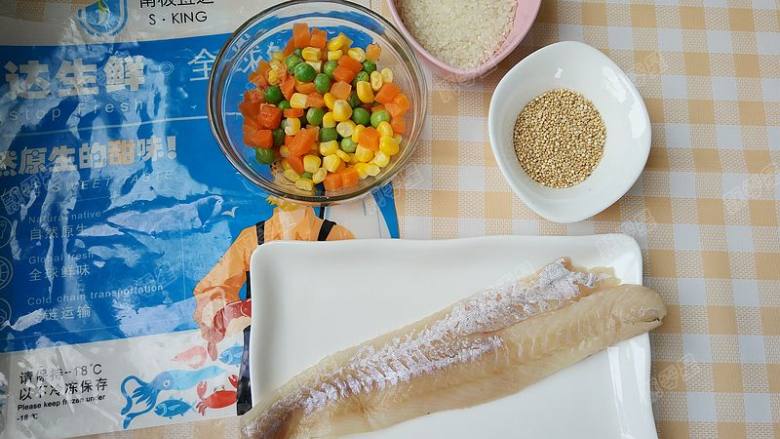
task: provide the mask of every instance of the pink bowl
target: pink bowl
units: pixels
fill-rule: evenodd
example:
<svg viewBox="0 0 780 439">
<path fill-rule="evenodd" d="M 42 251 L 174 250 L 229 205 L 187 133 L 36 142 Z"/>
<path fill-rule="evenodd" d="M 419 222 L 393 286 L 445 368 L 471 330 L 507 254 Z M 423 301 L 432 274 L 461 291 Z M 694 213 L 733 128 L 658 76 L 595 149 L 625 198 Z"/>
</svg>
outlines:
<svg viewBox="0 0 780 439">
<path fill-rule="evenodd" d="M 427 51 L 415 38 L 404 24 L 396 7 L 395 0 L 387 0 L 388 6 L 399 31 L 409 42 L 415 50 L 432 70 L 445 79 L 456 82 L 462 82 L 483 76 L 491 71 L 501 61 L 515 49 L 530 29 L 540 8 L 541 0 L 518 0 L 514 21 L 509 34 L 499 49 L 482 65 L 473 69 L 459 69 L 443 62 Z"/>
</svg>

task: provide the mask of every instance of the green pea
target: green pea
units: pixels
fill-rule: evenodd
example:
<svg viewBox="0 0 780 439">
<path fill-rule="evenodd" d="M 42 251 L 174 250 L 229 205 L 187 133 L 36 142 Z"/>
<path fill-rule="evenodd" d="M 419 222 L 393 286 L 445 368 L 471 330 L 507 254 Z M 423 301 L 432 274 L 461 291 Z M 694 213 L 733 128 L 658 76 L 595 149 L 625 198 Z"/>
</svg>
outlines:
<svg viewBox="0 0 780 439">
<path fill-rule="evenodd" d="M 337 61 L 328 61 L 324 64 L 323 68 L 323 72 L 329 77 L 332 78 L 333 76 L 333 72 L 338 66 L 338 65 Z"/>
<path fill-rule="evenodd" d="M 301 174 L 302 179 L 303 178 L 307 178 L 310 179 L 312 178 L 312 174 L 309 172 L 305 172 Z"/>
<path fill-rule="evenodd" d="M 331 128 L 321 128 L 319 131 L 319 142 L 325 142 L 335 140 L 339 137 L 335 127 Z"/>
<path fill-rule="evenodd" d="M 321 108 L 317 108 L 311 107 L 307 112 L 306 117 L 307 121 L 310 125 L 317 126 L 321 125 L 322 121 L 325 111 Z"/>
<path fill-rule="evenodd" d="M 370 119 L 370 123 L 375 129 L 381 122 L 386 121 L 390 122 L 390 117 L 389 113 L 385 110 L 378 110 L 380 111 L 375 111 L 371 114 Z"/>
<path fill-rule="evenodd" d="M 363 125 L 368 125 L 370 121 L 371 117 L 369 111 L 362 107 L 355 107 L 352 114 L 352 119 L 356 124 Z"/>
<path fill-rule="evenodd" d="M 273 131 L 274 146 L 278 147 L 284 144 L 285 138 L 285 133 L 283 129 L 282 128 L 278 128 L 274 130 Z"/>
<path fill-rule="evenodd" d="M 315 88 L 317 92 L 324 95 L 326 93 L 330 90 L 331 83 L 331 79 L 326 73 L 320 73 L 316 75 L 314 80 Z"/>
<path fill-rule="evenodd" d="M 369 74 L 375 71 L 376 71 L 376 63 L 370 60 L 367 60 L 363 62 L 363 70 Z"/>
<path fill-rule="evenodd" d="M 289 109 L 291 108 L 291 105 L 289 101 L 287 100 L 281 100 L 277 105 L 278 108 L 282 110 Z"/>
<path fill-rule="evenodd" d="M 358 72 L 355 78 L 355 81 L 363 81 L 367 82 L 370 81 L 370 74 L 365 71 L 361 71 L 359 72 Z"/>
<path fill-rule="evenodd" d="M 361 102 L 358 97 L 355 91 L 352 91 L 349 98 L 348 102 L 352 108 L 356 108 L 360 106 Z"/>
<path fill-rule="evenodd" d="M 297 80 L 303 82 L 309 82 L 313 81 L 317 73 L 313 67 L 307 63 L 302 62 L 295 66 L 294 71 L 294 75 Z"/>
<path fill-rule="evenodd" d="M 262 164 L 272 164 L 275 159 L 275 153 L 274 149 L 270 148 L 255 148 L 255 157 L 258 162 Z"/>
<path fill-rule="evenodd" d="M 340 145 L 341 145 L 341 149 L 345 152 L 349 153 L 353 153 L 356 151 L 357 143 L 352 140 L 353 139 L 346 137 L 348 138 L 343 138 Z"/>
<path fill-rule="evenodd" d="M 274 85 L 269 87 L 265 90 L 265 101 L 272 104 L 277 104 L 284 99 L 284 97 L 279 86 Z"/>
<path fill-rule="evenodd" d="M 292 54 L 285 59 L 285 61 L 288 71 L 292 71 L 296 65 L 300 64 L 303 60 L 298 55 Z"/>
</svg>

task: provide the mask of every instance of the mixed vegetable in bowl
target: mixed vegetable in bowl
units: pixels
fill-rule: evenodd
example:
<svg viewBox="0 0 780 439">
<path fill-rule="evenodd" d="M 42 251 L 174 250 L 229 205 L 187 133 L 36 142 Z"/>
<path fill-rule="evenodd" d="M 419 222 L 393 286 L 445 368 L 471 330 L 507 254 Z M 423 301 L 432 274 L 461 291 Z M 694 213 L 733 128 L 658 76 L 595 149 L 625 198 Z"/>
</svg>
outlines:
<svg viewBox="0 0 780 439">
<path fill-rule="evenodd" d="M 393 80 L 393 71 L 387 67 L 380 69 L 378 65 L 382 49 L 376 44 L 369 44 L 364 48 L 352 46 L 353 42 L 342 33 L 329 38 L 325 30 L 310 27 L 305 23 L 295 23 L 292 36 L 283 50 L 272 54 L 270 61 L 261 61 L 248 78 L 256 87 L 245 92 L 239 108 L 243 118 L 243 136 L 245 145 L 254 149 L 257 162 L 273 166 L 274 174 L 287 180 L 301 190 L 314 191 L 321 185 L 326 192 L 356 187 L 360 180 L 378 175 L 400 151 L 400 143 L 406 130 L 405 115 L 411 107 L 410 99 Z"/>
</svg>

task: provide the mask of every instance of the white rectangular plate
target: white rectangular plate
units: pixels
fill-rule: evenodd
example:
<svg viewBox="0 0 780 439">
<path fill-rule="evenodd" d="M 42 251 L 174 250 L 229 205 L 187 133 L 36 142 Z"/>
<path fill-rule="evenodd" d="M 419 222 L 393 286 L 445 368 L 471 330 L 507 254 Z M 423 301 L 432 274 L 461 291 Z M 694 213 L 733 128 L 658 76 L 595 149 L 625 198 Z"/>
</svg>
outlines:
<svg viewBox="0 0 780 439">
<path fill-rule="evenodd" d="M 610 266 L 625 283 L 642 284 L 642 263 L 640 250 L 633 238 L 623 235 L 597 235 L 577 237 L 500 236 L 444 241 L 360 240 L 321 243 L 271 242 L 256 250 L 251 261 L 251 288 L 253 292 L 250 373 L 254 401 L 328 355 L 413 322 L 510 276 L 523 276 L 561 256 L 571 257 L 574 264 L 583 267 Z M 435 438 L 459 439 L 483 438 L 657 438 L 653 419 L 649 381 L 650 357 L 649 337 L 645 334 L 623 342 L 547 378 L 514 395 L 493 402 L 461 410 L 445 411 L 409 421 L 388 429 L 355 437 L 378 439 Z"/>
</svg>

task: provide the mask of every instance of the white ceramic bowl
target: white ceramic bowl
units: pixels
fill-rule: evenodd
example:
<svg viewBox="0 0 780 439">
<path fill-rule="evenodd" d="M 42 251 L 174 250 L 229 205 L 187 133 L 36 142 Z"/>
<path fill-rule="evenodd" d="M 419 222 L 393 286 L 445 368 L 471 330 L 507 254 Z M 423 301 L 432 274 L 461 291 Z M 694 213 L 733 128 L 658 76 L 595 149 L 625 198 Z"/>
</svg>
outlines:
<svg viewBox="0 0 780 439">
<path fill-rule="evenodd" d="M 556 43 L 538 50 L 521 61 L 502 78 L 493 95 L 490 105 L 488 127 L 492 150 L 503 175 L 519 198 L 540 216 L 557 223 L 569 223 L 586 219 L 606 209 L 626 193 L 636 181 L 646 164 L 651 144 L 651 125 L 645 105 L 638 91 L 623 71 L 603 53 L 583 43 L 569 41 Z M 524 171 L 517 160 L 513 145 L 513 129 L 517 115 L 531 99 L 554 88 L 565 88 L 577 91 L 593 102 L 605 122 L 607 134 L 603 157 L 591 176 L 578 185 L 564 189 L 547 188 L 533 181 Z"/>
</svg>

